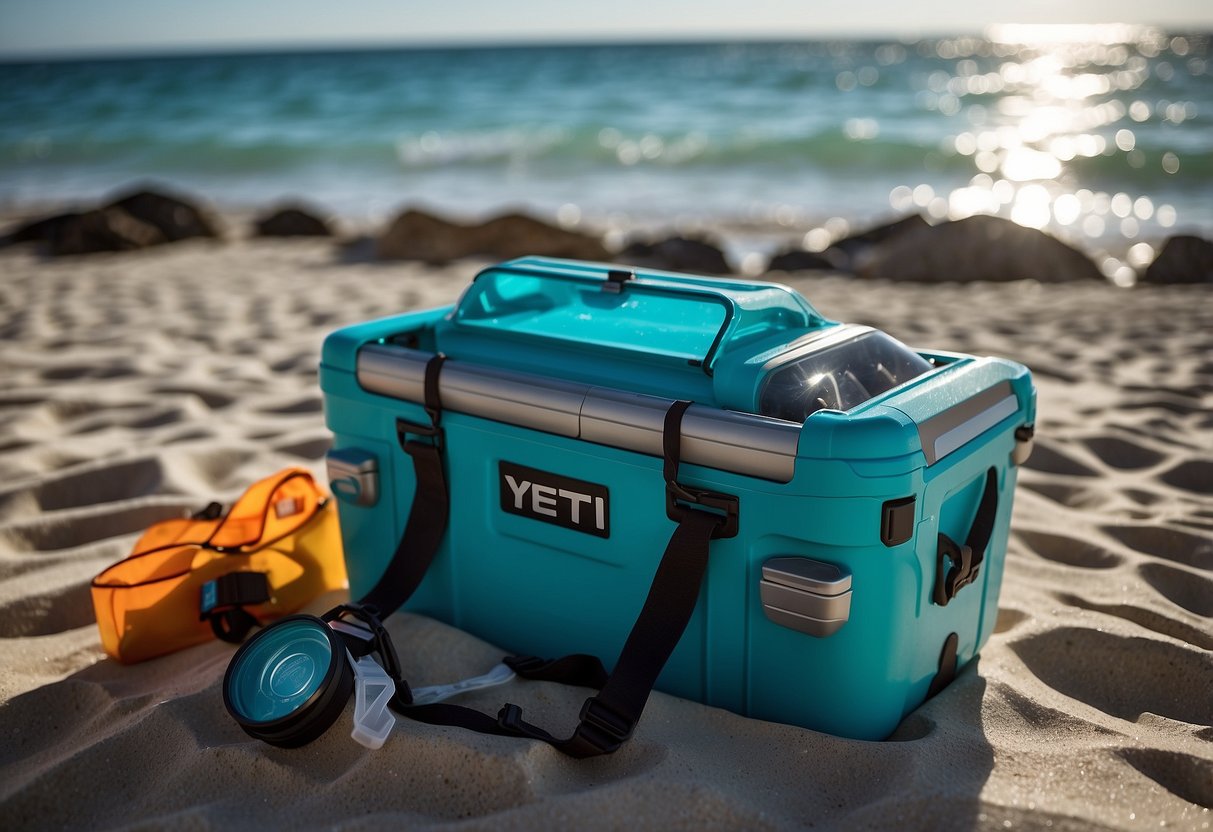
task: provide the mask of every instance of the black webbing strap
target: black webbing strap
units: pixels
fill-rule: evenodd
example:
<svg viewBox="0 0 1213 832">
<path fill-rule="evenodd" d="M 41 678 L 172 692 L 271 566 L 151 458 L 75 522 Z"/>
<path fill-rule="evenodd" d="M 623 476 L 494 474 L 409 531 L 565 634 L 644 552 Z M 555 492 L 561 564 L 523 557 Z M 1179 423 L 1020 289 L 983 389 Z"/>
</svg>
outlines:
<svg viewBox="0 0 1213 832">
<path fill-rule="evenodd" d="M 993 467 L 987 470 L 983 492 L 973 523 L 963 545 L 959 545 L 945 534 L 939 533 L 938 540 L 936 581 L 933 601 L 943 607 L 964 587 L 976 579 L 992 534 L 998 506 L 997 472 Z M 945 570 L 945 559 L 952 564 Z"/>
<path fill-rule="evenodd" d="M 202 588 L 201 618 L 209 621 L 213 632 L 218 639 L 238 644 L 242 642 L 250 630 L 260 622 L 245 609 L 244 605 L 260 604 L 270 600 L 271 594 L 266 573 L 251 571 L 236 571 L 218 577 L 206 583 Z"/>
<path fill-rule="evenodd" d="M 449 497 L 442 459 L 443 435 L 438 380 L 445 356 L 437 353 L 426 365 L 424 386 L 425 408 L 430 420 L 429 426 L 398 419 L 396 425 L 398 440 L 402 449 L 412 458 L 416 480 L 414 496 L 404 532 L 387 568 L 375 586 L 357 604 L 370 609 L 381 619 L 393 613 L 409 599 L 424 577 L 442 541 L 449 519 Z M 406 438 L 410 435 L 428 437 L 430 442 Z"/>
<path fill-rule="evenodd" d="M 573 735 L 563 740 L 522 719 L 522 709 L 512 704 L 504 705 L 495 721 L 487 715 L 462 706 L 444 704 L 399 708 L 401 714 L 427 723 L 455 725 L 485 733 L 511 735 L 541 740 L 578 759 L 615 752 L 632 734 L 658 676 L 681 637 L 693 613 L 707 565 L 709 542 L 727 521 L 726 516 L 675 502 L 678 526 L 667 545 L 644 604 L 622 650 L 613 673 L 607 676 L 599 660 L 591 656 L 575 655 L 552 661 L 514 657 L 506 661 L 522 677 L 600 688 L 599 694 L 586 700 Z M 677 500 L 695 500 L 702 492 L 689 492 L 677 483 L 680 452 L 681 420 L 690 402 L 680 401 L 671 406 L 666 415 L 664 439 L 666 488 Z M 736 499 L 721 495 L 710 495 L 718 500 Z"/>
</svg>

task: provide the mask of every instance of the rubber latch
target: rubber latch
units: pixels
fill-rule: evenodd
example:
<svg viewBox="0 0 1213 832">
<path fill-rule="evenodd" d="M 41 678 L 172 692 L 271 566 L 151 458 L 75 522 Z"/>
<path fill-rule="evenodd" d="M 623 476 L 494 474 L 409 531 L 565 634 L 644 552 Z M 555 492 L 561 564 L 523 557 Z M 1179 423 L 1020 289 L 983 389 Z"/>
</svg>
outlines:
<svg viewBox="0 0 1213 832">
<path fill-rule="evenodd" d="M 907 542 L 912 538 L 914 533 L 915 509 L 916 497 L 909 497 L 883 502 L 882 511 L 880 537 L 882 543 L 889 548 Z"/>
</svg>

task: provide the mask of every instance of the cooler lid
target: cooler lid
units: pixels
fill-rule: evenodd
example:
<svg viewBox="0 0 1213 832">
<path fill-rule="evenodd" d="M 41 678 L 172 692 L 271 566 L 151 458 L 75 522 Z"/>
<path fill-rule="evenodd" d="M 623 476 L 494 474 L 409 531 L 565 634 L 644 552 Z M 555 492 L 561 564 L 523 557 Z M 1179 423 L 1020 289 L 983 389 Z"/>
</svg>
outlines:
<svg viewBox="0 0 1213 832">
<path fill-rule="evenodd" d="M 716 356 L 739 343 L 782 331 L 803 330 L 827 323 L 801 296 L 778 284 L 747 281 L 710 280 L 608 266 L 532 258 L 489 268 L 478 275 L 448 320 L 458 329 L 482 331 L 488 337 L 546 342 L 610 352 L 635 353 L 700 369 L 709 375 Z"/>
</svg>

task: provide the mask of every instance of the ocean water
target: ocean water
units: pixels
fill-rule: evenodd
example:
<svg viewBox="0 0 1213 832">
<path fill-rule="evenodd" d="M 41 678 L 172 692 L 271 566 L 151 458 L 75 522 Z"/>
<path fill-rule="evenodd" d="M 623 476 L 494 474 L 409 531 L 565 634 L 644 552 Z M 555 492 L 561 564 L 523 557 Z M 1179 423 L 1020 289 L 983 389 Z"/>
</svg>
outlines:
<svg viewBox="0 0 1213 832">
<path fill-rule="evenodd" d="M 0 64 L 0 205 L 14 205 L 97 196 L 136 179 L 156 178 L 198 193 L 222 206 L 245 207 L 296 195 L 354 219 L 379 220 L 407 202 L 472 216 L 519 205 L 569 223 L 590 220 L 621 228 L 648 223 L 766 225 L 802 233 L 812 249 L 859 223 L 915 209 L 939 218 L 994 212 L 1066 237 L 1122 250 L 1183 230 L 1213 235 L 1213 60 L 1210 35 L 1124 27 L 1003 27 L 981 36 L 929 40 L 559 46 L 280 53 Z"/>
</svg>

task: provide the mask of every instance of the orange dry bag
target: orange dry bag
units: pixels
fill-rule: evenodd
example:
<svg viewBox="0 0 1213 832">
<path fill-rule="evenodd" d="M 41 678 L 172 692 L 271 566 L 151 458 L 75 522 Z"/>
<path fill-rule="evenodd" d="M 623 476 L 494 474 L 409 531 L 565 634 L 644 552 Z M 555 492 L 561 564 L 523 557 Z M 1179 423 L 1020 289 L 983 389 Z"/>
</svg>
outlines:
<svg viewBox="0 0 1213 832">
<path fill-rule="evenodd" d="M 103 647 L 109 656 L 130 664 L 219 637 L 239 643 L 252 627 L 293 612 L 322 593 L 347 586 L 336 507 L 305 469 L 289 468 L 252 485 L 225 514 L 217 503 L 191 518 L 171 520 L 152 525 L 137 542 L 131 555 L 106 569 L 92 581 L 91 591 Z"/>
</svg>

